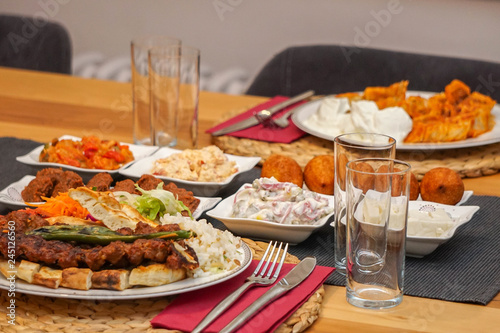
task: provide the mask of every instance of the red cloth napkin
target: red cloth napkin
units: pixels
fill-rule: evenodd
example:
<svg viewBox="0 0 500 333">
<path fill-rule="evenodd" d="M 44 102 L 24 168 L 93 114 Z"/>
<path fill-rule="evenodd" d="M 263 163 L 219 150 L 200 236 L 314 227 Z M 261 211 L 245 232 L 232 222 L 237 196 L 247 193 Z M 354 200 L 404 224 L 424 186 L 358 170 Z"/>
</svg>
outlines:
<svg viewBox="0 0 500 333">
<path fill-rule="evenodd" d="M 256 268 L 258 261 L 254 260 L 246 270 L 234 278 L 214 286 L 180 295 L 151 321 L 152 327 L 191 332 L 196 326 L 217 304 L 243 284 L 247 278 Z M 321 266 L 316 266 L 310 276 L 295 288 L 289 291 L 273 302 L 269 304 L 237 330 L 243 332 L 272 332 L 302 305 L 323 283 L 329 275 L 333 272 L 334 268 Z M 273 286 L 253 286 L 248 290 L 229 308 L 218 318 L 207 327 L 203 332 L 218 332 L 259 297 Z M 296 265 L 292 264 L 284 264 L 277 282 Z"/>
<path fill-rule="evenodd" d="M 297 127 L 289 117 L 290 125 L 285 128 L 273 128 L 265 127 L 261 124 L 238 131 L 226 134 L 226 135 L 269 142 L 284 143 L 290 143 L 306 135 L 306 133 Z M 224 122 L 206 131 L 208 133 L 225 128 L 228 126 L 240 121 L 254 116 L 259 111 L 263 110 L 288 99 L 288 97 L 276 96 L 270 100 Z M 291 109 L 296 107 L 301 104 L 305 103 L 305 101 L 301 101 L 290 106 L 280 111 L 273 115 L 273 118 L 277 118 L 282 114 Z"/>
</svg>

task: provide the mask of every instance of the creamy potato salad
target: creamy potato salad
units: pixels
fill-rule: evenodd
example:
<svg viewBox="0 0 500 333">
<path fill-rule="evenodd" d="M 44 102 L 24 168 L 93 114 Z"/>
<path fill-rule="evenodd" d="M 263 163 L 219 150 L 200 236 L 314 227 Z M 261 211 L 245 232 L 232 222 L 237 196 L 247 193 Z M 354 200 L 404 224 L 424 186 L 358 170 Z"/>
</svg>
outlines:
<svg viewBox="0 0 500 333">
<path fill-rule="evenodd" d="M 291 224 L 298 225 L 303 224 L 312 225 L 317 224 L 320 219 L 333 211 L 333 206 L 330 206 L 328 199 L 315 192 L 303 189 L 292 183 L 285 183 L 279 182 L 274 178 L 261 178 L 256 180 L 238 192 L 235 196 L 231 217 L 237 217 L 255 219 L 285 224 Z"/>
<path fill-rule="evenodd" d="M 201 149 L 187 149 L 179 153 L 171 155 L 165 158 L 159 159 L 154 162 L 151 172 L 155 175 L 159 175 L 183 180 L 205 182 L 221 182 L 238 171 L 237 163 L 229 160 L 217 146 L 212 145 Z"/>
</svg>

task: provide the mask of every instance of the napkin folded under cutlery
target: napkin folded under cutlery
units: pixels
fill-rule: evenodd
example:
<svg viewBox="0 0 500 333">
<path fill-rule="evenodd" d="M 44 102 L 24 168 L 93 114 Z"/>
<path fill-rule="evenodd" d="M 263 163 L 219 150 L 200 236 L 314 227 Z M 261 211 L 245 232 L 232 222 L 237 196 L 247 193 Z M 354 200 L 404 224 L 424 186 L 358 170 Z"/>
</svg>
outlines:
<svg viewBox="0 0 500 333">
<path fill-rule="evenodd" d="M 270 128 L 260 124 L 241 130 L 226 134 L 226 135 L 263 141 L 279 143 L 290 143 L 306 135 L 307 134 L 296 126 L 290 118 L 290 125 L 285 128 Z M 211 133 L 224 128 L 237 122 L 254 116 L 257 112 L 268 108 L 290 98 L 282 96 L 276 96 L 268 101 L 259 105 L 220 124 L 206 131 L 206 132 Z M 302 104 L 306 101 L 301 101 L 281 110 L 272 116 L 276 119 L 289 110 Z"/>
<path fill-rule="evenodd" d="M 151 321 L 152 327 L 183 331 L 187 332 L 192 331 L 201 320 L 221 301 L 244 283 L 246 278 L 253 272 L 258 264 L 258 260 L 253 260 L 247 269 L 234 278 L 213 286 L 180 295 Z M 242 331 L 261 332 L 272 332 L 296 311 L 324 282 L 335 268 L 320 266 L 316 266 L 311 275 L 298 286 L 265 307 L 238 329 Z M 204 332 L 218 332 L 259 297 L 272 287 L 272 286 L 255 286 L 246 291 L 235 303 L 205 329 Z M 284 277 L 296 264 L 284 264 L 277 281 Z"/>
</svg>

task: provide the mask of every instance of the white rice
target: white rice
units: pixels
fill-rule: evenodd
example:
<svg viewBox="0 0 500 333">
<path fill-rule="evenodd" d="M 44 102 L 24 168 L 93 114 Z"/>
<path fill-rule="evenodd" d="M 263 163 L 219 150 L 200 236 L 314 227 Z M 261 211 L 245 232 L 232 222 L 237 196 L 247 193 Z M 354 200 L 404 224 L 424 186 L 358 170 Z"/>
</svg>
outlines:
<svg viewBox="0 0 500 333">
<path fill-rule="evenodd" d="M 238 266 L 243 262 L 244 254 L 241 244 L 241 239 L 228 231 L 222 231 L 214 227 L 204 219 L 198 220 L 193 220 L 188 217 L 184 217 L 179 214 L 175 216 L 166 215 L 160 218 L 160 223 L 165 224 L 178 224 L 183 230 L 193 230 L 198 236 L 187 240 L 186 243 L 194 249 L 197 255 L 199 262 L 199 267 L 188 274 L 195 278 L 209 276 L 232 270 Z"/>
</svg>

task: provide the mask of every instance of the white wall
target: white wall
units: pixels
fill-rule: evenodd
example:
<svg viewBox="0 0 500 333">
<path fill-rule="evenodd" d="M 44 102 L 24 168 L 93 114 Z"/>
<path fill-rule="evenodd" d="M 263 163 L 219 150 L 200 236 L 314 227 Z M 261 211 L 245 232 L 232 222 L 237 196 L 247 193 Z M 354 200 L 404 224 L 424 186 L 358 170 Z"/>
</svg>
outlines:
<svg viewBox="0 0 500 333">
<path fill-rule="evenodd" d="M 396 50 L 471 58 L 500 62 L 500 1 L 449 0 L 445 1 L 417 0 L 367 0 L 363 1 L 335 0 L 207 0 L 203 1 L 187 0 L 105 0 L 2 0 L 0 4 L 0 12 L 45 15 L 65 25 L 71 33 L 75 54 L 98 50 L 103 52 L 108 57 L 129 55 L 129 43 L 132 37 L 147 34 L 162 34 L 179 37 L 184 43 L 200 47 L 202 54 L 202 63 L 212 66 L 216 70 L 240 66 L 254 74 L 274 54 L 288 46 L 321 43 L 356 45 Z M 393 14 L 383 16 L 385 21 L 378 23 L 375 14 L 388 13 L 391 5 Z M 367 31 L 371 36 L 362 40 L 360 31 Z"/>
</svg>

